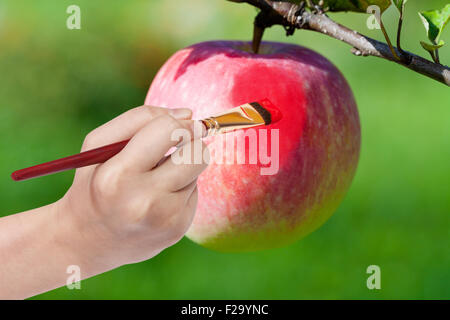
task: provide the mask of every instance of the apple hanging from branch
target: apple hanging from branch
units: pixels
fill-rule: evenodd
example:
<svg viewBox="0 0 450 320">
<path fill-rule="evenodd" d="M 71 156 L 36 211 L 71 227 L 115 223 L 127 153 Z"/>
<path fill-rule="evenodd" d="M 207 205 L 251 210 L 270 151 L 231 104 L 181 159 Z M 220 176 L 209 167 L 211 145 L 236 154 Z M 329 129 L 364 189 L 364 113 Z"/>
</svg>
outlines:
<svg viewBox="0 0 450 320">
<path fill-rule="evenodd" d="M 349 188 L 357 166 L 360 147 L 360 122 L 353 94 L 342 74 L 324 57 L 309 49 L 295 45 L 266 42 L 261 43 L 259 54 L 252 53 L 251 44 L 246 42 L 215 41 L 200 43 L 176 52 L 159 71 L 150 88 L 145 103 L 172 108 L 183 106 L 193 109 L 195 119 L 199 119 L 251 101 L 268 98 L 282 111 L 283 119 L 277 123 L 256 131 L 267 130 L 267 139 L 252 149 L 249 141 L 245 148 L 249 160 L 256 153 L 272 151 L 271 160 L 278 161 L 276 171 L 272 174 L 262 174 L 262 169 L 270 166 L 258 159 L 257 163 L 239 163 L 236 150 L 225 149 L 223 137 L 212 137 L 207 140 L 212 159 L 210 165 L 198 180 L 199 196 L 197 212 L 188 234 L 189 238 L 206 247 L 221 251 L 250 251 L 277 247 L 294 242 L 318 228 L 333 214 Z M 226 134 L 233 139 L 249 139 L 247 130 Z M 218 158 L 224 152 L 233 161 L 223 164 Z M 273 157 L 276 150 L 278 159 Z M 279 137 L 274 139 L 274 131 Z"/>
</svg>

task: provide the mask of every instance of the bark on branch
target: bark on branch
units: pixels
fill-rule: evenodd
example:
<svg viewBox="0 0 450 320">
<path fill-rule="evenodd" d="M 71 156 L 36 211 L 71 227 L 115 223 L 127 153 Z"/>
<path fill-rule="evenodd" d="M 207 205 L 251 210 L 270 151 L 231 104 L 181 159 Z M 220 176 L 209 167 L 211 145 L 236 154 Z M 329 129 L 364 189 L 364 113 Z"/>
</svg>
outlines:
<svg viewBox="0 0 450 320">
<path fill-rule="evenodd" d="M 388 45 L 384 43 L 363 35 L 340 24 L 334 21 L 324 14 L 311 12 L 304 10 L 301 6 L 291 3 L 283 1 L 261 0 L 230 0 L 236 2 L 244 2 L 261 9 L 266 20 L 264 25 L 268 27 L 274 25 L 281 25 L 285 27 L 293 27 L 297 29 L 305 29 L 318 32 L 344 42 L 352 46 L 352 53 L 358 56 L 372 56 L 386 59 L 401 65 L 413 71 L 424 75 L 450 86 L 450 67 L 436 63 L 409 52 L 395 48 L 397 55 L 402 58 L 399 60 L 394 57 Z"/>
</svg>

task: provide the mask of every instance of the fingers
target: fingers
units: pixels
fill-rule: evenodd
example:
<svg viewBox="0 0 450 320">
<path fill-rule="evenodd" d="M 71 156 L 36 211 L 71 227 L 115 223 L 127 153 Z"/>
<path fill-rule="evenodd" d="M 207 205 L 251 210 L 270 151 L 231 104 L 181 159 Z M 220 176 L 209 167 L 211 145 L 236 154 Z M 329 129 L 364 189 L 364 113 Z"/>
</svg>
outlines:
<svg viewBox="0 0 450 320">
<path fill-rule="evenodd" d="M 173 235 L 169 238 L 172 239 L 171 244 L 178 242 L 185 234 L 188 230 L 191 225 L 194 218 L 197 206 L 198 198 L 198 189 L 196 185 L 190 191 L 184 191 L 180 196 L 180 193 L 172 194 L 174 198 L 169 200 L 175 202 L 180 201 L 180 197 L 182 198 L 183 208 L 182 212 L 171 215 L 167 217 L 170 221 L 170 233 Z"/>
<path fill-rule="evenodd" d="M 192 181 L 192 182 L 181 189 L 177 190 L 177 193 L 184 193 L 189 197 L 197 186 L 197 179 L 198 181 L 197 177 L 196 179 Z"/>
<path fill-rule="evenodd" d="M 199 137 L 194 136 L 194 121 L 190 120 L 178 120 L 168 115 L 163 115 L 151 121 L 138 132 L 136 134 L 122 151 L 116 156 L 107 162 L 118 166 L 122 169 L 138 172 L 145 172 L 155 167 L 168 151 L 172 147 L 176 146 L 181 140 L 188 141 Z"/>
<path fill-rule="evenodd" d="M 188 230 L 192 223 L 195 216 L 198 200 L 198 189 L 196 185 L 195 186 L 188 196 L 185 207 L 186 212 L 184 216 L 180 219 L 183 221 L 184 225 L 183 236 Z"/>
<path fill-rule="evenodd" d="M 149 172 L 149 179 L 151 183 L 156 184 L 168 191 L 173 192 L 180 191 L 188 188 L 188 186 L 193 184 L 201 173 L 205 170 L 209 161 L 209 152 L 205 143 L 199 140 L 194 140 L 184 145 L 178 149 L 163 163 L 158 167 Z"/>
<path fill-rule="evenodd" d="M 198 189 L 196 185 L 195 186 L 188 196 L 185 207 L 186 213 L 181 217 L 180 218 L 182 221 L 184 225 L 183 232 L 183 236 L 188 230 L 192 223 L 193 219 L 194 219 L 198 201 Z"/>
<path fill-rule="evenodd" d="M 176 109 L 170 109 L 148 106 L 144 105 L 130 110 L 122 114 L 94 130 L 87 136 L 83 145 L 82 151 L 92 149 L 113 143 L 129 139 L 153 119 L 168 114 L 177 119 L 190 119 L 192 115 L 192 110 L 184 108 Z"/>
</svg>

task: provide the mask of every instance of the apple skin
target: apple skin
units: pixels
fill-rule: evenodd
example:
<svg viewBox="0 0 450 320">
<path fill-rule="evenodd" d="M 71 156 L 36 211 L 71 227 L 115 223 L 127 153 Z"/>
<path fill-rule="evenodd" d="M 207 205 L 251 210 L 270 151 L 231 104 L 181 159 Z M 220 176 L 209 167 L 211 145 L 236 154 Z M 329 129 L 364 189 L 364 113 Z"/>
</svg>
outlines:
<svg viewBox="0 0 450 320">
<path fill-rule="evenodd" d="M 283 117 L 280 121 L 263 129 L 279 129 L 279 169 L 276 175 L 260 175 L 262 163 L 252 164 L 216 164 L 214 158 L 224 146 L 219 137 L 210 137 L 206 140 L 213 161 L 198 179 L 199 200 L 196 214 L 187 236 L 195 242 L 212 249 L 225 252 L 252 251 L 283 246 L 298 240 L 321 226 L 335 211 L 351 184 L 358 162 L 361 138 L 359 117 L 354 97 L 350 88 L 340 71 L 328 60 L 312 50 L 296 45 L 268 42 L 262 42 L 260 54 L 250 53 L 250 43 L 234 41 L 214 41 L 196 44 L 175 53 L 158 72 L 149 90 L 144 104 L 171 108 L 186 107 L 193 109 L 193 119 L 201 119 L 245 103 L 267 98 L 280 109 Z M 246 131 L 241 130 L 229 134 L 241 139 Z"/>
</svg>

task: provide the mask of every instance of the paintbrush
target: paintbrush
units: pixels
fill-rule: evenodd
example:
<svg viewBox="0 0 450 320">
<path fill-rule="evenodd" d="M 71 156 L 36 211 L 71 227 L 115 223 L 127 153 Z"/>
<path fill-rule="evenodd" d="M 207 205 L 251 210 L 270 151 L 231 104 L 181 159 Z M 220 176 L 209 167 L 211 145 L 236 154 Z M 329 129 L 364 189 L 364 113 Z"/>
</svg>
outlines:
<svg viewBox="0 0 450 320">
<path fill-rule="evenodd" d="M 234 108 L 220 114 L 201 120 L 206 129 L 205 137 L 230 132 L 241 129 L 245 129 L 259 126 L 273 124 L 281 119 L 281 113 L 267 98 L 261 101 L 248 103 Z M 127 144 L 130 140 L 123 141 L 101 147 L 70 156 L 16 171 L 11 174 L 12 179 L 16 181 L 20 181 L 64 171 L 101 163 L 105 162 L 120 152 Z"/>
</svg>

